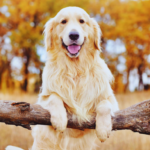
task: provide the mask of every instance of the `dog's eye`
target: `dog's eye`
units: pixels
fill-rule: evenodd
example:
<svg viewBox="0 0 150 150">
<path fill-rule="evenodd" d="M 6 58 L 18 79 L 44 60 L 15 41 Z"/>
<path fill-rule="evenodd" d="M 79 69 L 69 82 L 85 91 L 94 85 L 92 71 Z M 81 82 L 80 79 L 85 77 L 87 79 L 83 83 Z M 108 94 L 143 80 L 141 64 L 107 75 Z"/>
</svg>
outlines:
<svg viewBox="0 0 150 150">
<path fill-rule="evenodd" d="M 84 20 L 83 19 L 78 20 L 81 21 L 79 22 L 83 24 L 84 22 Z"/>
<path fill-rule="evenodd" d="M 61 22 L 62 24 L 66 24 L 67 22 L 67 20 L 62 20 Z"/>
</svg>

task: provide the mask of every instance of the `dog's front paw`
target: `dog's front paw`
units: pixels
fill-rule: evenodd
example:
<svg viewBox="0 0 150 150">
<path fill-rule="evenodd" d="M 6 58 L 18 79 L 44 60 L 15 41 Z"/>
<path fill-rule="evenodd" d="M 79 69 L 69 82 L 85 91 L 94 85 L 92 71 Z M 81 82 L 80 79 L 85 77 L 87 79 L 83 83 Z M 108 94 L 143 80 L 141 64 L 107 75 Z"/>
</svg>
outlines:
<svg viewBox="0 0 150 150">
<path fill-rule="evenodd" d="M 55 129 L 60 132 L 62 132 L 66 129 L 68 120 L 67 119 L 67 115 L 66 110 L 57 110 L 56 112 L 51 114 L 51 121 L 52 125 L 54 128 Z"/>
<path fill-rule="evenodd" d="M 101 142 L 103 142 L 108 138 L 109 138 L 112 128 L 111 118 L 111 114 L 110 113 L 108 114 L 102 114 L 104 115 L 100 114 L 97 114 L 96 121 L 96 132 L 97 136 Z"/>
</svg>

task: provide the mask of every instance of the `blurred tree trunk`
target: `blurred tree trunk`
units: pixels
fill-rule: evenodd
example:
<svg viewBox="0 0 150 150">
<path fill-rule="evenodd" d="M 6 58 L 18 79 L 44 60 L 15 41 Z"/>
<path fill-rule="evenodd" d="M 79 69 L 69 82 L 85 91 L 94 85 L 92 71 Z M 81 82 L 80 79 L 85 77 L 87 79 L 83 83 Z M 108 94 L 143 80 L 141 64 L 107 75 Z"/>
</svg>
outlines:
<svg viewBox="0 0 150 150">
<path fill-rule="evenodd" d="M 2 72 L 0 72 L 0 88 L 1 90 L 2 78 Z M 0 69 L 0 71 L 1 71 L 1 70 Z"/>
<path fill-rule="evenodd" d="M 138 67 L 139 80 L 139 84 L 138 89 L 139 91 L 144 89 L 144 85 L 142 76 L 144 69 L 144 65 L 142 64 L 141 63 Z"/>
<path fill-rule="evenodd" d="M 10 88 L 9 84 L 10 86 L 9 82 L 10 83 L 9 81 L 12 79 L 11 74 L 11 68 L 10 63 L 12 62 L 7 60 L 3 61 L 3 59 L 0 63 L 3 65 L 0 65 L 0 89 L 2 89 L 3 75 L 4 72 L 7 71 L 7 77 L 6 84 L 7 88 Z"/>
<path fill-rule="evenodd" d="M 28 69 L 30 61 L 30 48 L 23 48 L 24 53 L 23 51 L 25 58 L 24 71 L 24 80 L 23 87 L 22 87 L 25 92 L 27 92 L 28 80 L 28 76 L 29 72 Z"/>
<path fill-rule="evenodd" d="M 11 66 L 10 65 L 11 61 L 8 61 L 6 66 L 8 67 L 6 67 L 8 72 L 7 77 L 6 84 L 8 89 L 11 88 L 10 81 L 12 80 L 11 73 Z"/>
<path fill-rule="evenodd" d="M 124 92 L 127 92 L 129 89 L 129 77 L 130 69 L 127 69 L 127 79 L 126 77 L 127 81 L 125 85 Z"/>
<path fill-rule="evenodd" d="M 4 71 L 4 64 L 3 60 L 0 60 L 0 90 L 2 87 L 2 75 Z"/>
<path fill-rule="evenodd" d="M 138 56 L 141 60 L 141 62 L 139 66 L 138 67 L 139 80 L 139 84 L 138 88 L 139 92 L 140 90 L 144 90 L 144 85 L 142 76 L 145 70 L 145 67 L 146 63 L 145 65 L 144 53 L 143 55 L 141 50 L 139 50 L 139 56 Z"/>
<path fill-rule="evenodd" d="M 28 69 L 30 61 L 30 57 L 32 60 L 31 56 L 32 58 L 31 53 L 31 49 L 29 48 L 23 48 L 24 53 L 23 51 L 23 53 L 26 58 L 24 69 L 24 75 L 25 77 L 23 85 L 23 89 L 26 93 L 27 92 L 28 80 L 28 75 L 29 73 Z M 36 28 L 37 24 L 38 26 L 39 21 L 37 15 L 39 14 L 35 14 L 34 17 L 34 21 L 33 19 L 34 25 L 33 27 Z"/>
</svg>

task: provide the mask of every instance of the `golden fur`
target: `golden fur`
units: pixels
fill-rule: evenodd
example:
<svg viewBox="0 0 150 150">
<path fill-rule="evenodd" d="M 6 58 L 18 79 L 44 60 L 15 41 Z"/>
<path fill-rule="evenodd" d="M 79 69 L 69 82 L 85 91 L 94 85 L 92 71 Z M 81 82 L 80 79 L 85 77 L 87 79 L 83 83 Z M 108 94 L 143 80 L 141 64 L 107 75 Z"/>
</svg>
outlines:
<svg viewBox="0 0 150 150">
<path fill-rule="evenodd" d="M 110 85 L 113 80 L 113 76 L 104 61 L 100 57 L 100 40 L 101 32 L 99 27 L 95 20 L 89 17 L 89 16 L 83 9 L 76 7 L 68 7 L 63 9 L 53 18 L 48 21 L 45 26 L 45 45 L 47 52 L 47 60 L 43 72 L 42 92 L 39 96 L 38 104 L 39 104 L 50 112 L 52 117 L 51 120 L 53 127 L 38 125 L 34 127 L 32 133 L 34 140 L 31 150 L 93 150 L 97 148 L 95 141 L 98 137 L 100 141 L 105 141 L 109 135 L 112 127 L 111 122 L 111 117 L 114 111 L 118 110 L 118 105 Z M 69 57 L 67 50 L 62 46 L 62 40 L 68 43 L 68 33 L 72 30 L 77 30 L 81 36 L 80 43 L 84 42 L 78 57 Z M 66 128 L 67 120 L 66 110 L 73 114 L 73 120 L 78 121 L 81 125 L 84 120 L 91 121 L 92 117 L 96 117 L 96 130 L 87 129 L 82 131 Z M 63 18 L 67 19 L 67 23 L 65 25 L 60 23 Z M 80 17 L 86 21 L 82 25 L 79 21 Z"/>
</svg>

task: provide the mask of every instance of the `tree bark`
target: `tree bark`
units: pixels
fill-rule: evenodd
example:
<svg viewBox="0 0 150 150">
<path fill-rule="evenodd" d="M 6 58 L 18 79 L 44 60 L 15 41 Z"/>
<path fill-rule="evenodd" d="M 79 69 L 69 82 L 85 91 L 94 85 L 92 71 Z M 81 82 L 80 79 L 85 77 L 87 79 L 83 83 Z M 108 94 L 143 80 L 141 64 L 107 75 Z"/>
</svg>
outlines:
<svg viewBox="0 0 150 150">
<path fill-rule="evenodd" d="M 28 129 L 31 129 L 30 125 L 38 125 L 36 124 L 45 125 L 51 125 L 50 119 L 50 115 L 48 111 L 44 109 L 39 105 L 35 104 L 31 105 L 30 104 L 25 102 L 21 102 L 5 101 L 1 100 L 0 103 L 0 122 L 5 122 L 6 124 L 10 124 L 18 126 L 21 126 Z M 112 130 L 122 130 L 127 129 L 144 134 L 150 134 L 150 100 L 148 100 L 134 105 L 123 110 L 118 111 L 116 112 L 114 117 L 112 117 L 112 126 L 113 124 Z M 72 115 L 68 113 L 68 123 L 67 127 L 70 128 L 78 129 L 82 130 L 87 129 L 95 129 L 95 116 L 91 122 L 85 122 L 81 125 L 80 126 L 78 122 L 73 122 L 71 118 L 72 118 Z"/>
</svg>

